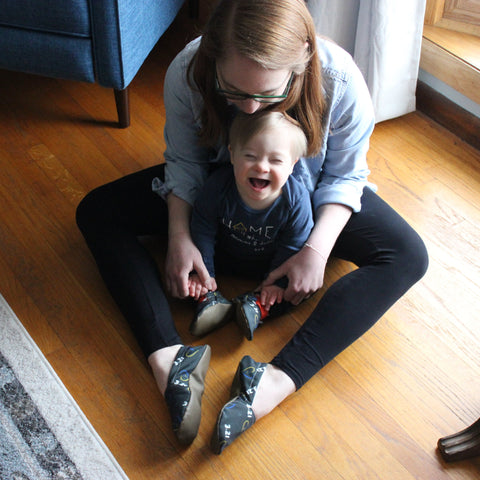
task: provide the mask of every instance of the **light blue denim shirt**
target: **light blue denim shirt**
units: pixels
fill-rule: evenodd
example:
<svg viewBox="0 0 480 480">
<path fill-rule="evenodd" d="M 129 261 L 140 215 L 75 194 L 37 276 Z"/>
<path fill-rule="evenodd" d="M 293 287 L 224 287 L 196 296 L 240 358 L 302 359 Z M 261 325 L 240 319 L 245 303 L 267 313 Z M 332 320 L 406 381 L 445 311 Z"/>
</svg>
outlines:
<svg viewBox="0 0 480 480">
<path fill-rule="evenodd" d="M 317 38 L 318 50 L 323 70 L 323 86 L 327 103 L 326 136 L 320 153 L 316 157 L 303 158 L 296 164 L 293 175 L 302 182 L 310 193 L 315 210 L 323 204 L 338 203 L 351 207 L 355 213 L 361 210 L 360 199 L 365 186 L 376 187 L 367 181 L 369 172 L 366 157 L 369 146 L 369 139 L 374 127 L 374 113 L 369 92 L 362 76 L 349 54 L 329 40 Z M 186 45 L 169 66 L 165 79 L 164 98 L 166 113 L 166 122 L 164 134 L 167 147 L 165 153 L 166 166 L 165 185 L 155 178 L 152 188 L 163 196 L 171 192 L 193 205 L 196 196 L 208 174 L 210 162 L 229 162 L 228 150 L 224 145 L 214 152 L 199 145 L 197 133 L 200 126 L 200 114 L 202 106 L 202 99 L 199 93 L 189 88 L 187 80 L 188 65 L 198 46 L 200 38 Z"/>
</svg>

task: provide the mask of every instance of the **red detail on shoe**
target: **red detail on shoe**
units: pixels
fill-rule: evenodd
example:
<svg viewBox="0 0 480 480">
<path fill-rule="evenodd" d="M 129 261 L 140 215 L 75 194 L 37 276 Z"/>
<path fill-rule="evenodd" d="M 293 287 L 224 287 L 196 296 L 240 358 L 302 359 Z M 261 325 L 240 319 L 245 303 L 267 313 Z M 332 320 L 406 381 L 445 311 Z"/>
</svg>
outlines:
<svg viewBox="0 0 480 480">
<path fill-rule="evenodd" d="M 262 320 L 268 316 L 269 314 L 268 310 L 266 310 L 264 306 L 260 303 L 260 299 L 257 297 L 256 303 L 259 308 L 261 313 L 261 317 L 260 320 Z"/>
</svg>

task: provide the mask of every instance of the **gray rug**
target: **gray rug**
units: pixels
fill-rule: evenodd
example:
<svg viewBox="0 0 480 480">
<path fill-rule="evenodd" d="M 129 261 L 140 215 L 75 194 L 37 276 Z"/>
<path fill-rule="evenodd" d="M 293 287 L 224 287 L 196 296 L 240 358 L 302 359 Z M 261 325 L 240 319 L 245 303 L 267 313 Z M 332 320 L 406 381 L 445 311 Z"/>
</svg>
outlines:
<svg viewBox="0 0 480 480">
<path fill-rule="evenodd" d="M 128 479 L 112 455 L 79 408 L 54 371 L 6 302 L 0 294 L 0 480 L 7 480 L 107 480 Z"/>
</svg>

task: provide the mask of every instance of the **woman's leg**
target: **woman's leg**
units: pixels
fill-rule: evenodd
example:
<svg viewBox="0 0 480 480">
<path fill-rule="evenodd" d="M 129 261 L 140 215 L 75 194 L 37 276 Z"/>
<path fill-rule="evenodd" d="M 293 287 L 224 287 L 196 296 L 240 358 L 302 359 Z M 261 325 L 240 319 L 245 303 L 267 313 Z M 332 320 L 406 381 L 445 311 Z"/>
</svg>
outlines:
<svg viewBox="0 0 480 480">
<path fill-rule="evenodd" d="M 184 444 L 192 443 L 197 434 L 201 417 L 201 401 L 204 389 L 204 381 L 210 359 L 211 351 L 208 345 L 192 347 L 184 346 L 175 328 L 168 303 L 162 288 L 160 277 L 155 261 L 139 240 L 139 236 L 167 233 L 168 223 L 168 211 L 166 203 L 156 194 L 152 192 L 152 180 L 156 177 L 164 178 L 164 166 L 156 166 L 125 177 L 94 190 L 83 199 L 77 210 L 77 223 L 96 261 L 101 274 L 111 294 L 127 320 L 151 366 L 156 382 L 166 401 L 171 417 L 173 429 L 179 441 Z"/>
<path fill-rule="evenodd" d="M 390 207 L 374 193 L 366 187 L 362 196 L 362 211 L 353 215 L 336 242 L 332 255 L 355 263 L 358 268 L 338 280 L 327 290 L 311 315 L 291 340 L 273 360 L 272 364 L 284 372 L 291 378 L 298 389 L 325 365 L 373 326 L 381 317 L 406 291 L 425 274 L 428 264 L 428 256 L 424 243 L 415 231 Z"/>
<path fill-rule="evenodd" d="M 168 215 L 166 202 L 151 190 L 151 184 L 154 177 L 163 178 L 164 165 L 160 165 L 127 176 L 91 191 L 82 201 L 77 210 L 77 223 L 95 259 L 107 287 L 129 324 L 146 356 L 164 347 L 178 345 L 182 343 L 174 325 L 169 306 L 162 288 L 158 269 L 153 258 L 139 240 L 138 236 L 167 233 Z"/>
<path fill-rule="evenodd" d="M 224 406 L 219 415 L 212 439 L 212 448 L 215 453 L 219 453 L 257 420 L 270 412 L 289 395 L 302 386 L 325 365 L 364 333 L 416 282 L 424 275 L 428 262 L 427 252 L 421 239 L 401 217 L 369 189 L 365 189 L 362 199 L 362 211 L 352 216 L 339 237 L 332 254 L 356 264 L 358 269 L 342 277 L 327 290 L 312 314 L 291 340 L 269 364 L 258 363 L 249 358 L 241 360 L 237 377 L 242 379 L 237 395 Z"/>
</svg>

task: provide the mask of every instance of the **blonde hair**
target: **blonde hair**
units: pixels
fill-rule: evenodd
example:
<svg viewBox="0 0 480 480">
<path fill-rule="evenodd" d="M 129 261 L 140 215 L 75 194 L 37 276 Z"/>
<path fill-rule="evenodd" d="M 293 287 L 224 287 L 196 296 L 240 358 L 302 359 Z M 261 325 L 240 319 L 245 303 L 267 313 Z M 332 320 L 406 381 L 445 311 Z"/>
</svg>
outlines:
<svg viewBox="0 0 480 480">
<path fill-rule="evenodd" d="M 300 157 L 305 156 L 308 148 L 307 139 L 299 123 L 294 120 L 285 113 L 274 111 L 267 111 L 263 110 L 252 114 L 247 114 L 240 112 L 237 114 L 231 126 L 229 134 L 229 140 L 232 150 L 242 147 L 251 139 L 262 132 L 273 129 L 283 127 L 287 127 L 293 135 L 293 142 L 291 146 L 291 153 L 294 161 Z"/>
<path fill-rule="evenodd" d="M 189 79 L 192 87 L 199 90 L 205 102 L 201 116 L 202 126 L 199 133 L 202 143 L 211 146 L 216 145 L 219 140 L 225 141 L 227 137 L 228 116 L 227 111 L 227 100 L 215 92 L 215 76 L 216 62 L 227 58 L 232 49 L 268 70 L 287 69 L 295 73 L 288 97 L 279 104 L 268 105 L 267 109 L 286 111 L 299 122 L 306 135 L 308 143 L 308 155 L 317 154 L 322 145 L 324 133 L 323 121 L 325 106 L 325 101 L 322 90 L 321 65 L 316 51 L 315 30 L 313 21 L 304 0 L 220 0 L 205 28 L 199 47 L 189 66 Z"/>
</svg>

